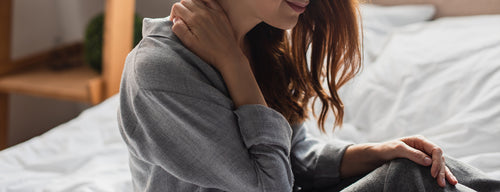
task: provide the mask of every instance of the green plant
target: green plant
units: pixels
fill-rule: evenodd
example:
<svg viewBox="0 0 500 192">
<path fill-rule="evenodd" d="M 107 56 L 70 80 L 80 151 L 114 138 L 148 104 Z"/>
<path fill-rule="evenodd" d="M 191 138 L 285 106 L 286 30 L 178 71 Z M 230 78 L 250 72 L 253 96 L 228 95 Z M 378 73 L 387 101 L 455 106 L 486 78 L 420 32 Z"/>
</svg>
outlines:
<svg viewBox="0 0 500 192">
<path fill-rule="evenodd" d="M 104 20 L 105 16 L 103 12 L 91 19 L 86 28 L 85 36 L 84 41 L 84 51 L 85 61 L 89 64 L 91 68 L 101 73 L 102 69 L 102 48 L 103 44 L 104 24 Z M 142 19 L 139 15 L 135 14 L 134 19 L 134 31 L 133 46 L 137 45 L 142 38 Z"/>
</svg>

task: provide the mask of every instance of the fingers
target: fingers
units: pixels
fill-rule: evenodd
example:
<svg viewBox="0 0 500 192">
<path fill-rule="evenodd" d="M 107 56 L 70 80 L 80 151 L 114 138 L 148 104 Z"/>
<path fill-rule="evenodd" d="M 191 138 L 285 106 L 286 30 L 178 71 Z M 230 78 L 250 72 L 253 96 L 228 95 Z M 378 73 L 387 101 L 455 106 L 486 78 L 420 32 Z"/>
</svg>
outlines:
<svg viewBox="0 0 500 192">
<path fill-rule="evenodd" d="M 171 20 L 172 20 L 177 17 L 181 18 L 185 21 L 189 23 L 193 20 L 192 18 L 196 15 L 193 13 L 198 13 L 198 15 L 207 15 L 202 13 L 206 11 L 207 10 L 203 8 L 207 7 L 199 0 L 183 0 L 179 3 L 180 2 L 176 3 L 172 6 L 171 16 L 172 14 Z"/>
<path fill-rule="evenodd" d="M 432 159 L 431 175 L 435 178 L 437 177 L 440 172 L 443 162 L 444 164 L 443 157 L 443 152 L 441 148 L 429 141 L 425 138 L 422 136 L 411 136 L 413 137 L 409 137 L 401 139 L 403 142 L 414 148 L 424 152 L 427 154 L 431 155 Z"/>
<path fill-rule="evenodd" d="M 445 187 L 446 185 L 445 179 L 446 175 L 446 166 L 444 162 L 444 157 L 442 157 L 441 161 L 439 163 L 440 166 L 439 167 L 437 178 L 436 178 L 438 183 L 441 187 Z"/>
<path fill-rule="evenodd" d="M 185 1 L 189 1 L 194 5 L 195 5 L 200 8 L 207 7 L 209 7 L 204 1 L 200 0 L 182 0 Z"/>
<path fill-rule="evenodd" d="M 450 170 L 447 166 L 445 166 L 446 172 L 446 178 L 449 183 L 453 185 L 455 185 L 459 182 L 458 181 L 455 176 L 454 176 Z"/>
<path fill-rule="evenodd" d="M 450 170 L 445 164 L 444 156 L 442 162 L 441 168 L 442 167 L 440 171 L 437 180 L 438 178 L 438 183 L 441 187 L 445 187 L 446 185 L 446 181 L 452 185 L 456 185 L 458 182 L 458 181 L 455 176 L 454 176 Z"/>
<path fill-rule="evenodd" d="M 444 187 L 446 186 L 446 179 L 450 184 L 454 185 L 458 183 L 457 179 L 455 177 L 448 168 L 445 163 L 445 159 L 443 155 L 443 150 L 439 147 L 421 136 L 416 136 L 400 139 L 405 143 L 419 150 L 431 155 L 432 159 L 431 173 L 432 177 L 436 178 L 439 186 Z"/>
<path fill-rule="evenodd" d="M 172 15 L 171 19 L 178 18 L 187 19 L 191 18 L 192 14 L 192 12 L 184 5 L 180 3 L 175 3 L 172 7 L 171 15 Z"/>
<path fill-rule="evenodd" d="M 190 26 L 198 24 L 197 19 L 194 19 L 195 15 L 195 12 L 202 12 L 197 4 L 192 1 L 194 0 L 183 0 L 179 3 L 175 3 L 172 8 L 172 15 L 171 19 L 174 23 L 172 30 L 187 47 L 196 39 L 196 34 Z"/>
<path fill-rule="evenodd" d="M 445 158 L 443 157 L 443 153 L 442 149 L 433 144 L 429 143 L 431 142 L 426 141 L 426 139 L 419 138 L 423 144 L 424 148 L 430 148 L 432 144 L 432 146 L 431 152 L 433 161 L 431 169 L 431 174 L 437 181 L 439 186 L 444 187 L 446 186 L 446 180 L 445 182 L 446 176 L 446 171 Z"/>
<path fill-rule="evenodd" d="M 170 16 L 170 21 L 173 21 L 175 18 L 176 17 L 174 13 L 175 9 L 174 11 L 174 6 L 172 6 L 170 13 L 171 13 Z"/>
<path fill-rule="evenodd" d="M 198 1 L 200 0 L 181 0 L 183 1 L 179 2 L 192 12 L 200 11 L 201 8 L 206 6 L 201 2 Z"/>
<path fill-rule="evenodd" d="M 192 47 L 192 43 L 195 42 L 196 42 L 197 37 L 193 34 L 189 28 L 182 19 L 177 18 L 175 19 L 174 20 L 174 25 L 172 26 L 172 30 L 182 42 L 185 46 L 190 47 Z"/>
<path fill-rule="evenodd" d="M 443 167 L 442 167 L 444 162 L 444 158 L 442 157 L 443 153 L 441 149 L 437 147 L 434 147 L 431 152 L 432 157 L 433 161 L 431 169 L 431 175 L 435 178 L 437 178 L 438 174 L 440 174 L 440 172 Z"/>
<path fill-rule="evenodd" d="M 402 138 L 401 140 L 409 145 L 426 153 L 430 155 L 432 155 L 435 148 L 439 148 L 439 150 L 441 150 L 439 147 L 422 136 L 414 136 L 410 137 Z"/>
<path fill-rule="evenodd" d="M 401 142 L 401 144 L 396 148 L 401 148 L 398 150 L 400 155 L 403 155 L 401 157 L 409 159 L 421 165 L 426 166 L 430 166 L 432 162 L 431 158 L 426 154 L 425 153 L 410 146 L 403 142 Z"/>
<path fill-rule="evenodd" d="M 200 1 L 204 3 L 205 3 L 205 5 L 212 9 L 219 11 L 223 11 L 223 9 L 217 1 L 213 0 L 193 0 L 196 1 Z"/>
</svg>

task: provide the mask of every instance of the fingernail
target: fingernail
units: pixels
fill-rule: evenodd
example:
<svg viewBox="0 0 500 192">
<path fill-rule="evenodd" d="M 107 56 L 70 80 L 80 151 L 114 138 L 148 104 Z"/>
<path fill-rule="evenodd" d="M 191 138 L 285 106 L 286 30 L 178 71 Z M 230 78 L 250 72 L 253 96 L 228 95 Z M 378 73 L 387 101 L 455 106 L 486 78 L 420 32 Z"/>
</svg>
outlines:
<svg viewBox="0 0 500 192">
<path fill-rule="evenodd" d="M 173 21 L 173 23 L 176 23 L 177 19 L 178 18 L 174 18 Z"/>
<path fill-rule="evenodd" d="M 427 165 L 432 163 L 432 161 L 429 157 L 425 157 L 424 159 L 424 163 L 427 164 Z"/>
<path fill-rule="evenodd" d="M 444 185 L 446 185 L 445 179 L 443 178 L 441 178 L 441 183 Z"/>
</svg>

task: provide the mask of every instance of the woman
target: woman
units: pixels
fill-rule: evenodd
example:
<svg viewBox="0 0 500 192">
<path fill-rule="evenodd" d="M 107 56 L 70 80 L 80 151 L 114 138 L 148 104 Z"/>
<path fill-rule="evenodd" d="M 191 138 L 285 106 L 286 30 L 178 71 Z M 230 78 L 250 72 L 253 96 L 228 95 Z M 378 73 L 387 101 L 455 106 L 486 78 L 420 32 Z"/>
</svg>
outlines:
<svg viewBox="0 0 500 192">
<path fill-rule="evenodd" d="M 360 48 L 358 22 L 358 4 L 353 0 L 212 0 L 184 0 L 172 6 L 172 13 L 170 18 L 144 20 L 143 40 L 128 56 L 123 74 L 120 96 L 119 124 L 121 133 L 130 150 L 130 164 L 135 191 L 251 191 L 338 190 L 356 181 L 345 190 L 362 191 L 393 190 L 397 191 L 457 189 L 466 188 L 462 183 L 477 190 L 484 190 L 500 186 L 496 181 L 481 186 L 473 178 L 485 177 L 452 159 L 446 162 L 441 149 L 424 138 L 416 136 L 380 143 L 348 145 L 340 143 L 323 143 L 307 136 L 303 122 L 307 117 L 308 111 L 307 107 L 312 98 L 319 98 L 323 105 L 318 121 L 319 126 L 323 131 L 326 114 L 330 108 L 334 111 L 336 127 L 342 125 L 343 105 L 336 91 L 360 69 Z M 306 58 L 306 52 L 311 42 L 311 58 Z M 452 171 L 462 176 L 459 184 Z M 326 77 L 328 89 L 321 86 Z M 294 29 L 289 37 L 286 29 Z"/>
</svg>

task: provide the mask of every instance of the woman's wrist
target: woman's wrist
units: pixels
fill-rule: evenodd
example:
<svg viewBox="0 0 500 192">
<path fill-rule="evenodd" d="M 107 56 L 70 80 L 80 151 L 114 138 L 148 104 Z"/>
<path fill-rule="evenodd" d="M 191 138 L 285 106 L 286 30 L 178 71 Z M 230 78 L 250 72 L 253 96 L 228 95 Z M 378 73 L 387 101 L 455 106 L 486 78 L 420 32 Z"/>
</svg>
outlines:
<svg viewBox="0 0 500 192">
<path fill-rule="evenodd" d="M 229 73 L 233 73 L 233 70 L 234 72 L 236 68 L 246 67 L 246 66 L 250 67 L 250 64 L 248 60 L 244 54 L 240 51 L 234 51 L 233 53 L 229 53 L 221 54 L 221 55 L 217 57 L 216 65 L 213 65 L 222 73 L 220 74 Z"/>
<path fill-rule="evenodd" d="M 345 178 L 360 175 L 369 172 L 383 164 L 388 161 L 385 157 L 385 152 L 382 145 L 377 143 L 366 143 L 364 144 L 359 144 L 353 145 L 348 147 L 345 152 L 343 157 L 340 169 L 341 177 Z"/>
<path fill-rule="evenodd" d="M 226 57 L 218 62 L 225 62 L 223 63 L 218 63 L 222 66 L 219 70 L 224 79 L 236 108 L 242 105 L 251 104 L 259 104 L 267 106 L 267 104 L 254 76 L 250 65 L 248 59 L 243 56 L 238 57 Z"/>
</svg>

